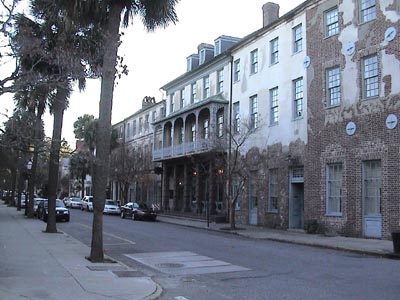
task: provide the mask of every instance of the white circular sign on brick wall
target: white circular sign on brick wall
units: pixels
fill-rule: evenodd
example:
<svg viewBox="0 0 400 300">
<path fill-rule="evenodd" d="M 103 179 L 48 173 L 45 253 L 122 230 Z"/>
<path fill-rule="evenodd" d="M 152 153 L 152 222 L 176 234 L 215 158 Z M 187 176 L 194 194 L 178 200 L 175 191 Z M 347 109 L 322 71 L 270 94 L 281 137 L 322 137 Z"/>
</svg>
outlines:
<svg viewBox="0 0 400 300">
<path fill-rule="evenodd" d="M 388 129 L 394 129 L 397 125 L 398 121 L 397 116 L 393 114 L 389 114 L 386 119 L 386 125 Z"/>
<path fill-rule="evenodd" d="M 354 134 L 356 130 L 356 124 L 353 122 L 351 121 L 347 123 L 346 127 L 346 131 L 347 135 L 351 136 L 354 135 Z"/>
</svg>

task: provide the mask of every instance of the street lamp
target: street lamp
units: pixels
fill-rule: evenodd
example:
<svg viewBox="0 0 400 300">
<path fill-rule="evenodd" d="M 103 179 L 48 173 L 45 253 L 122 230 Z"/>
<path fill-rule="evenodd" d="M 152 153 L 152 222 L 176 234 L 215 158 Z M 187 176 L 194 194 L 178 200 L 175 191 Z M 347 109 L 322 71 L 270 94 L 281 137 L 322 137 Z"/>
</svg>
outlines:
<svg viewBox="0 0 400 300">
<path fill-rule="evenodd" d="M 31 172 L 32 167 L 32 163 L 33 164 L 31 159 L 29 159 L 26 165 L 26 170 L 28 189 L 29 191 L 29 180 Z M 25 216 L 29 215 L 28 214 L 28 207 L 29 201 L 32 199 L 29 199 L 29 192 L 28 195 L 25 196 Z"/>
</svg>

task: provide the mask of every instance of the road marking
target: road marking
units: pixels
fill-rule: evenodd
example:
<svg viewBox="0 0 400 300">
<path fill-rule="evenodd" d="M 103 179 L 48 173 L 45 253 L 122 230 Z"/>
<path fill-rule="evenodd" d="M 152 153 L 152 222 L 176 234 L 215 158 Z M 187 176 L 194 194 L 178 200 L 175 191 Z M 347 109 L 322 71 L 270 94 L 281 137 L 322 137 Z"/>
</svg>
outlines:
<svg viewBox="0 0 400 300">
<path fill-rule="evenodd" d="M 126 256 L 134 260 L 150 267 L 164 273 L 175 275 L 202 274 L 215 273 L 232 272 L 249 271 L 250 269 L 232 264 L 227 262 L 200 255 L 189 251 L 177 251 L 173 252 L 152 252 L 129 254 L 123 254 Z"/>
<path fill-rule="evenodd" d="M 109 233 L 103 231 L 103 235 L 106 235 L 114 238 L 125 242 L 128 243 L 132 244 L 136 244 L 135 242 L 125 238 Z M 79 223 L 75 223 L 83 227 L 90 229 L 92 229 L 92 227 L 85 224 Z"/>
</svg>

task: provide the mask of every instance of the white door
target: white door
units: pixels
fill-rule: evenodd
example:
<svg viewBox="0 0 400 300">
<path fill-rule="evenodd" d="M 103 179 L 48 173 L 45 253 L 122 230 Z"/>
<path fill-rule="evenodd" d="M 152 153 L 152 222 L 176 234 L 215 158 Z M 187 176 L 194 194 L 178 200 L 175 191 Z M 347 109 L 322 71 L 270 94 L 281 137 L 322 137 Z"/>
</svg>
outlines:
<svg viewBox="0 0 400 300">
<path fill-rule="evenodd" d="M 365 237 L 376 238 L 381 238 L 382 234 L 381 229 L 382 225 L 381 206 L 381 163 L 378 159 L 373 161 L 365 161 L 363 164 L 363 232 Z"/>
</svg>

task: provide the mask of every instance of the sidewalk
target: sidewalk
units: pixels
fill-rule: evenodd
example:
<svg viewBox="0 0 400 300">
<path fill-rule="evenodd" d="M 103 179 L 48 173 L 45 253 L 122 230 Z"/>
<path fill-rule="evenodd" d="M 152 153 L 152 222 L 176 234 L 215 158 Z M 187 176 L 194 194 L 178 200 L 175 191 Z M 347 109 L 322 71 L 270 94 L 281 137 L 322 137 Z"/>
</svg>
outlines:
<svg viewBox="0 0 400 300">
<path fill-rule="evenodd" d="M 237 224 L 238 230 L 227 230 L 229 224 L 222 224 L 210 223 L 208 228 L 206 221 L 162 214 L 157 217 L 159 221 L 169 223 L 180 225 L 235 234 L 254 239 L 263 239 L 281 242 L 298 244 L 316 247 L 332 249 L 382 257 L 399 259 L 400 257 L 393 254 L 393 245 L 392 241 L 385 240 L 371 239 L 355 238 L 336 236 L 329 236 L 309 234 L 299 231 L 289 231 L 273 229 L 257 226 L 245 225 Z"/>
<path fill-rule="evenodd" d="M 0 299 L 15 300 L 29 299 L 64 300 L 77 299 L 94 300 L 127 299 L 131 300 L 138 299 L 152 299 L 161 292 L 161 288 L 149 277 L 134 277 L 135 271 L 120 263 L 92 263 L 84 258 L 90 254 L 90 248 L 68 235 L 63 233 L 48 234 L 43 232 L 46 224 L 36 219 L 25 219 L 22 211 L 18 212 L 15 207 L 8 207 L 0 203 L 0 255 L 1 259 L 0 276 Z"/>
</svg>

